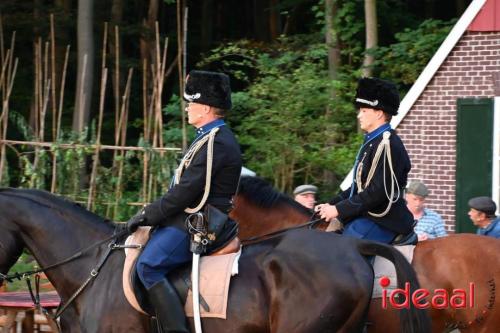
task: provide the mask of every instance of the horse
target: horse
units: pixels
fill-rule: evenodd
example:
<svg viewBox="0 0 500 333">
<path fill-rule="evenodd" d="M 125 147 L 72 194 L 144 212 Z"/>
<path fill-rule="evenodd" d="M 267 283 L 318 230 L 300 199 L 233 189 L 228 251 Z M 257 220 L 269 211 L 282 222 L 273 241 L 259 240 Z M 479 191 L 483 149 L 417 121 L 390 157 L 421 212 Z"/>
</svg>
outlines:
<svg viewBox="0 0 500 333">
<path fill-rule="evenodd" d="M 419 242 L 415 249 L 412 265 L 416 272 L 421 286 L 431 293 L 439 288 L 445 289 L 450 296 L 454 290 L 470 290 L 470 283 L 474 284 L 475 306 L 457 309 L 449 307 L 444 309 L 431 308 L 432 332 L 444 332 L 459 328 L 461 332 L 471 332 L 478 333 L 497 332 L 500 325 L 500 296 L 496 286 L 500 278 L 500 241 L 489 237 L 467 234 L 457 234 L 446 237 Z M 312 212 L 274 188 L 264 180 L 256 177 L 243 177 L 240 182 L 239 191 L 233 200 L 234 208 L 231 213 L 231 217 L 239 222 L 241 238 L 257 237 L 286 228 L 302 226 L 312 219 Z M 397 310 L 382 308 L 381 299 L 374 299 L 371 303 L 368 316 L 368 332 L 400 332 L 397 317 Z M 320 229 L 325 229 L 325 225 L 318 224 Z M 323 255 L 331 256 L 331 252 Z"/>
<path fill-rule="evenodd" d="M 362 332 L 373 284 L 373 271 L 364 255 L 381 255 L 392 261 L 397 267 L 398 278 L 418 288 L 415 273 L 401 255 L 390 247 L 376 242 L 356 241 L 313 230 L 296 230 L 277 235 L 244 247 L 241 254 L 239 274 L 232 278 L 226 319 L 202 319 L 204 332 L 264 333 L 305 332 Z M 147 317 L 134 310 L 126 300 L 122 288 L 124 253 L 111 246 L 122 239 L 113 240 L 119 228 L 117 223 L 105 220 L 68 200 L 40 190 L 12 189 L 0 189 L 0 277 L 6 278 L 6 274 L 26 247 L 34 256 L 57 291 L 66 307 L 60 318 L 61 331 L 66 332 L 147 332 L 153 327 Z M 430 323 L 426 312 L 412 308 L 401 315 L 403 332 L 425 332 Z M 324 256 L 325 252 L 334 253 L 342 250 L 346 257 Z M 86 285 L 91 276 L 96 278 Z M 82 291 L 73 298 L 77 290 Z M 190 319 L 191 328 L 195 327 Z"/>
</svg>

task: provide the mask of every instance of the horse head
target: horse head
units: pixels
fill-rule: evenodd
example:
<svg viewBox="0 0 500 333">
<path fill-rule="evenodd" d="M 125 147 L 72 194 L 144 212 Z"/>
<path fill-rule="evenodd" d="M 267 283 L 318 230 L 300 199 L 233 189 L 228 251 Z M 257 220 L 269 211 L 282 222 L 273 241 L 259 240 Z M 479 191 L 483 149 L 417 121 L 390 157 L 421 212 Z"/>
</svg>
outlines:
<svg viewBox="0 0 500 333">
<path fill-rule="evenodd" d="M 41 267 L 45 267 L 61 261 L 91 244 L 112 234 L 115 226 L 100 217 L 88 211 L 71 201 L 41 190 L 5 188 L 0 190 L 0 209 L 2 213 L 0 217 L 0 272 L 6 273 L 12 265 L 16 262 L 24 248 L 28 249 L 36 259 Z M 79 272 L 79 262 L 66 264 L 74 273 L 75 280 L 73 284 L 77 285 L 81 272 Z M 52 272 L 46 272 L 50 279 Z"/>
<path fill-rule="evenodd" d="M 248 177 L 246 176 L 241 178 L 238 191 L 234 198 L 234 208 L 229 215 L 239 223 L 239 235 L 242 240 L 251 237 L 259 236 L 291 226 L 301 224 L 308 221 L 312 217 L 312 212 L 289 196 L 279 191 L 266 181 L 257 177 Z"/>
</svg>

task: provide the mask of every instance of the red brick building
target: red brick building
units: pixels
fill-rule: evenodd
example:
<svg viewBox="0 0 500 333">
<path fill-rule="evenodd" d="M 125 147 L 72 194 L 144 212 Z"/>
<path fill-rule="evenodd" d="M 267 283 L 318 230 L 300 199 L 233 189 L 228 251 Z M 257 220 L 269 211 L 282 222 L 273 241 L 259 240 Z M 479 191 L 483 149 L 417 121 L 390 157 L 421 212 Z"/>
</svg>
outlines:
<svg viewBox="0 0 500 333">
<path fill-rule="evenodd" d="M 475 230 L 467 216 L 467 202 L 470 197 L 481 195 L 491 196 L 499 204 L 500 177 L 500 0 L 473 0 L 402 101 L 398 116 L 391 122 L 403 140 L 411 157 L 413 167 L 408 179 L 419 179 L 428 185 L 431 193 L 427 201 L 428 207 L 440 213 L 445 221 L 448 231 L 470 232 Z"/>
</svg>

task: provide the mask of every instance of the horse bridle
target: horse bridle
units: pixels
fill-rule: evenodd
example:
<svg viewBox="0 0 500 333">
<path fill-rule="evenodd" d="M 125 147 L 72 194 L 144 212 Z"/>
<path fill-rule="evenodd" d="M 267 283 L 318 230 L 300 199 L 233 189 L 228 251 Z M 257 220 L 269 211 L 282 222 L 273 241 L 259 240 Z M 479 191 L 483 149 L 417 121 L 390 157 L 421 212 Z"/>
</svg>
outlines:
<svg viewBox="0 0 500 333">
<path fill-rule="evenodd" d="M 262 240 L 271 238 L 280 235 L 285 232 L 297 229 L 308 227 L 309 229 L 313 229 L 317 227 L 321 223 L 327 223 L 323 218 L 319 218 L 313 219 L 313 218 L 318 216 L 317 212 L 313 212 L 313 213 L 310 217 L 309 221 L 295 226 L 282 229 L 267 234 L 256 236 L 241 240 L 241 242 L 246 245 L 250 243 L 254 243 Z"/>
<path fill-rule="evenodd" d="M 126 245 L 116 244 L 116 240 L 130 233 L 124 228 L 123 230 L 110 236 L 87 247 L 79 251 L 67 258 L 46 267 L 22 272 L 18 272 L 8 275 L 0 273 L 0 279 L 11 282 L 15 279 L 20 280 L 24 279 L 26 282 L 33 302 L 36 308 L 41 310 L 45 315 L 50 317 L 57 325 L 60 332 L 59 322 L 58 324 L 57 320 L 68 307 L 82 292 L 91 281 L 96 278 L 105 262 L 113 250 L 126 248 L 129 247 L 137 247 L 137 245 Z M 106 243 L 108 243 L 107 249 L 103 254 L 95 267 L 92 268 L 87 279 L 84 282 L 69 298 L 64 304 L 60 304 L 55 314 L 51 314 L 48 310 L 41 305 L 39 293 L 39 283 L 40 277 L 38 273 L 45 272 L 49 270 L 75 260 L 80 257 L 85 253 Z M 34 293 L 29 276 L 31 276 L 35 274 L 35 291 Z"/>
</svg>

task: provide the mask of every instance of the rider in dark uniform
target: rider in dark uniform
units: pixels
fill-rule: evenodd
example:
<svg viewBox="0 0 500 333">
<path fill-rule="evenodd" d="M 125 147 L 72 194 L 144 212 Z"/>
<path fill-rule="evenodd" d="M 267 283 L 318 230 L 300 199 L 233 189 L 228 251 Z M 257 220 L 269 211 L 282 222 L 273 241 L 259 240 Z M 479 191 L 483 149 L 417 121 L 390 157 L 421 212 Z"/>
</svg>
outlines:
<svg viewBox="0 0 500 333">
<path fill-rule="evenodd" d="M 352 237 L 375 240 L 386 243 L 391 243 L 399 234 L 406 235 L 412 232 L 414 220 L 412 215 L 405 204 L 403 192 L 407 182 L 407 176 L 411 168 L 410 160 L 402 141 L 389 124 L 392 116 L 397 114 L 399 106 L 399 95 L 395 85 L 390 82 L 375 78 L 361 78 L 358 85 L 355 103 L 359 109 L 358 118 L 361 128 L 365 133 L 364 143 L 359 150 L 354 166 L 353 181 L 350 188 L 342 192 L 327 203 L 316 206 L 315 210 L 319 213 L 322 218 L 329 220 L 336 218 L 345 224 L 344 234 Z"/>
<path fill-rule="evenodd" d="M 128 222 L 128 228 L 132 233 L 140 225 L 157 226 L 137 262 L 138 275 L 148 292 L 149 298 L 156 311 L 157 316 L 165 332 L 188 332 L 183 306 L 171 284 L 166 277 L 167 273 L 179 266 L 192 260 L 190 249 L 190 237 L 186 230 L 185 223 L 186 217 L 191 213 L 203 210 L 207 203 L 226 213 L 230 210 L 232 197 L 236 192 L 242 165 L 240 149 L 235 137 L 223 120 L 224 113 L 232 107 L 229 77 L 225 74 L 201 71 L 192 71 L 188 76 L 183 98 L 189 102 L 186 108 L 189 123 L 196 128 L 196 138 L 184 156 L 167 193 L 146 207 Z"/>
</svg>

